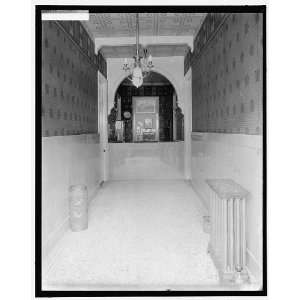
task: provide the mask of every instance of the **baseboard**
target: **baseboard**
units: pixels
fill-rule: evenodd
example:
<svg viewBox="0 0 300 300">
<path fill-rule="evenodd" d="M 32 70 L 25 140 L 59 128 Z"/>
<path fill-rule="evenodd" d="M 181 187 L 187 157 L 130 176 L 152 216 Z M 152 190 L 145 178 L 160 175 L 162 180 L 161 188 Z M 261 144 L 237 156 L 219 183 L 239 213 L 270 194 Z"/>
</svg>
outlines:
<svg viewBox="0 0 300 300">
<path fill-rule="evenodd" d="M 42 246 L 42 270 L 43 274 L 46 274 L 49 270 L 53 264 L 57 255 L 57 251 L 53 251 L 55 247 L 55 245 L 57 245 L 59 241 L 67 231 L 69 227 L 69 216 L 67 216 L 63 222 L 58 227 L 50 236 L 46 242 L 44 246 Z"/>
<path fill-rule="evenodd" d="M 88 196 L 89 198 L 88 202 L 89 200 L 89 204 L 90 204 L 97 194 L 101 186 L 102 187 L 104 183 L 104 181 L 103 180 L 99 182 L 91 192 L 90 191 Z"/>
<path fill-rule="evenodd" d="M 58 241 L 68 229 L 69 217 L 68 215 L 63 222 L 59 225 L 55 231 L 51 233 L 49 237 L 45 243 L 42 247 L 42 257 L 44 258 L 48 256 L 50 252 L 54 247 L 57 243 Z"/>
<path fill-rule="evenodd" d="M 55 258 L 58 254 L 59 252 L 59 246 L 58 249 L 54 249 L 56 244 L 57 245 L 59 241 L 67 231 L 69 227 L 69 216 L 67 216 L 63 222 L 59 225 L 55 231 L 51 233 L 51 234 L 45 243 L 46 244 L 42 246 L 42 264 L 43 274 L 47 273 L 53 264 L 55 260 Z M 101 181 L 89 194 L 89 206 L 96 196 L 100 188 L 103 185 L 104 181 Z"/>
<path fill-rule="evenodd" d="M 189 181 L 191 186 L 193 190 L 199 198 L 203 207 L 205 211 L 205 215 L 209 215 L 209 207 L 208 209 L 207 205 L 204 200 L 206 196 L 205 194 L 200 192 L 199 189 L 197 189 L 195 184 L 192 179 L 190 180 Z"/>
<path fill-rule="evenodd" d="M 262 284 L 262 266 L 258 261 L 252 252 L 247 248 L 246 251 L 246 264 L 247 270 L 249 274 L 251 282 L 254 283 Z"/>
<path fill-rule="evenodd" d="M 254 284 L 259 290 L 262 285 L 262 269 L 260 265 L 255 258 L 249 249 L 247 249 L 246 252 L 246 259 L 247 263 L 246 266 L 246 270 L 248 277 L 250 280 L 250 284 Z M 213 249 L 209 246 L 208 251 L 213 261 L 215 266 L 219 273 L 220 278 L 222 277 L 222 273 L 219 271 L 221 270 L 220 265 L 217 258 L 214 253 Z"/>
</svg>

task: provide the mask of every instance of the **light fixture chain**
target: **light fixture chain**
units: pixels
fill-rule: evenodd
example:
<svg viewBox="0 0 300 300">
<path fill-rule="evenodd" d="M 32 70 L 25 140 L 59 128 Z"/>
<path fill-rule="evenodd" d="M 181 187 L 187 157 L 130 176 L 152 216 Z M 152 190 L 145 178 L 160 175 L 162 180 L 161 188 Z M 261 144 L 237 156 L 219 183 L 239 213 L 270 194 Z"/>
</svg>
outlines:
<svg viewBox="0 0 300 300">
<path fill-rule="evenodd" d="M 139 58 L 139 17 L 137 12 L 136 14 L 136 56 L 138 60 Z"/>
<path fill-rule="evenodd" d="M 150 54 L 147 58 L 147 51 L 145 48 L 144 52 L 144 56 L 140 57 L 139 52 L 139 15 L 140 14 L 136 13 L 136 56 L 132 57 L 134 58 L 134 62 L 133 64 L 129 64 L 126 57 L 123 65 L 123 69 L 125 72 L 130 71 L 131 74 L 128 77 L 137 88 L 141 86 L 143 83 L 143 78 L 145 78 L 150 72 L 153 67 L 154 67 L 152 61 L 152 57 Z"/>
</svg>

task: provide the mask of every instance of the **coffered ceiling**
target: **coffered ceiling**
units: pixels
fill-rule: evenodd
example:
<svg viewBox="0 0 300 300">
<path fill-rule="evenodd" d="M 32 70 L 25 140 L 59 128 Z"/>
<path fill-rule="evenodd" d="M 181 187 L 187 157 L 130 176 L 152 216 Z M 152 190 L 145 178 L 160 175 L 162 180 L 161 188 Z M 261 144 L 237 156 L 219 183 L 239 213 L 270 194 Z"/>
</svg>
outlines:
<svg viewBox="0 0 300 300">
<path fill-rule="evenodd" d="M 139 20 L 140 36 L 194 36 L 199 29 L 207 13 L 141 13 L 139 16 Z M 89 32 L 94 38 L 113 37 L 128 37 L 135 36 L 136 32 L 136 22 L 135 13 L 91 13 L 89 16 L 89 21 L 84 21 L 83 24 Z"/>
</svg>

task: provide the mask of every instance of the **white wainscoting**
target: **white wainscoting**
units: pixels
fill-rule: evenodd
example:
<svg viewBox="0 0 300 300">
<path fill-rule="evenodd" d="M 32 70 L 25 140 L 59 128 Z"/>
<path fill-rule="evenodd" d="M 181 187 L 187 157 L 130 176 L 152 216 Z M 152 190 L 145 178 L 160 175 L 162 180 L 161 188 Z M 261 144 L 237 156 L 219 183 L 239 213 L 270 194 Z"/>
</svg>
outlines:
<svg viewBox="0 0 300 300">
<path fill-rule="evenodd" d="M 184 179 L 184 142 L 178 141 L 180 142 L 136 143 L 109 143 L 109 180 L 143 180 L 180 179 Z"/>
<path fill-rule="evenodd" d="M 101 156 L 99 138 L 99 134 L 87 134 L 85 135 L 59 136 L 53 137 L 43 137 L 42 140 L 42 230 L 42 250 L 43 258 L 47 257 L 59 239 L 68 228 L 68 219 L 69 211 L 68 207 L 69 187 L 75 184 L 85 184 L 88 189 L 89 201 L 93 198 L 97 192 L 99 185 L 102 181 L 101 174 Z"/>
<path fill-rule="evenodd" d="M 263 183 L 262 176 L 262 136 L 254 135 L 232 134 L 210 133 L 198 133 L 192 132 L 192 184 L 194 189 L 203 200 L 208 211 L 209 209 L 209 187 L 205 182 L 206 179 L 220 178 L 230 178 L 237 182 L 250 192 L 247 202 L 246 209 L 246 227 L 247 253 L 246 260 L 250 275 L 253 275 L 256 280 L 261 281 L 262 273 L 262 190 Z"/>
</svg>

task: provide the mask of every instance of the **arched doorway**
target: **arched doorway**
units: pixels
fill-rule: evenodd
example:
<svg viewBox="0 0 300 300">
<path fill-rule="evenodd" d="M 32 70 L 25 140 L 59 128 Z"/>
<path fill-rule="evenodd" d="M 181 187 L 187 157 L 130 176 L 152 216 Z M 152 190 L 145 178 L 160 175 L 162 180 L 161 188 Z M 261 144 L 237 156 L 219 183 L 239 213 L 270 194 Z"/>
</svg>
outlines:
<svg viewBox="0 0 300 300">
<path fill-rule="evenodd" d="M 128 78 L 125 78 L 119 85 L 115 92 L 114 99 L 114 105 L 108 117 L 108 138 L 109 142 L 123 142 L 127 143 L 138 142 L 159 142 L 184 141 L 184 117 L 181 109 L 178 104 L 178 100 L 177 93 L 172 83 L 164 76 L 157 72 L 151 72 L 144 80 L 143 85 L 139 88 L 134 87 Z M 147 107 L 151 110 L 151 103 L 153 103 L 153 112 L 150 111 L 146 112 L 138 111 L 138 105 L 144 105 L 143 108 Z"/>
</svg>

